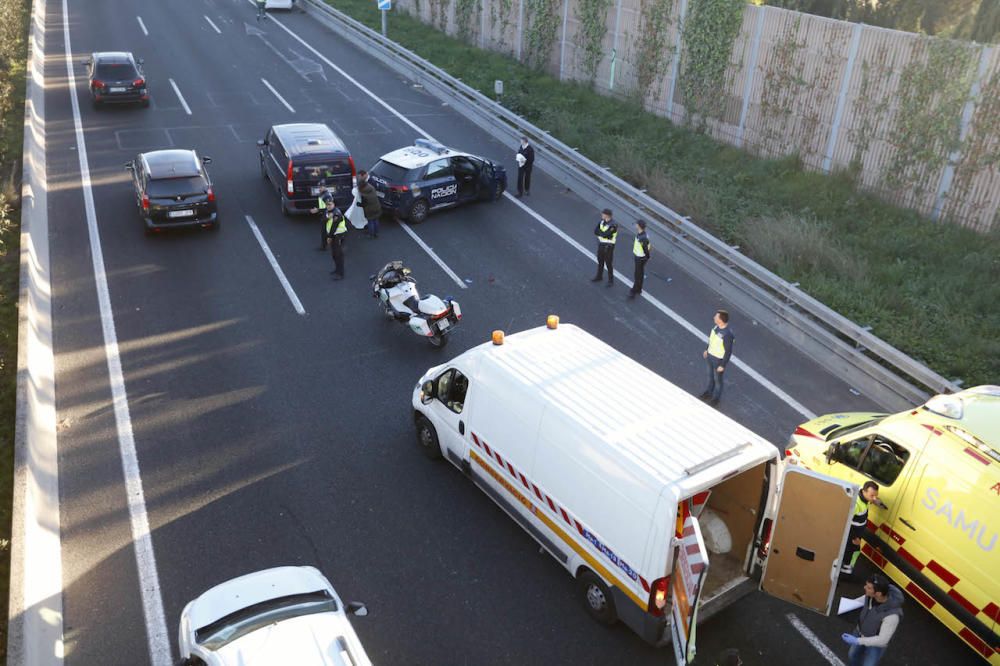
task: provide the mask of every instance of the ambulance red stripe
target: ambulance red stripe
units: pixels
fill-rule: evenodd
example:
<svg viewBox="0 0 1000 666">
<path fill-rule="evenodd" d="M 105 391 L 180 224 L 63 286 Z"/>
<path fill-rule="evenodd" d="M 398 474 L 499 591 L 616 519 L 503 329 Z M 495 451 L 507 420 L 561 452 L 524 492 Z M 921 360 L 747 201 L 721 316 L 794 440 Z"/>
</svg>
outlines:
<svg viewBox="0 0 1000 666">
<path fill-rule="evenodd" d="M 960 579 L 934 560 L 930 560 L 928 563 L 927 568 L 936 575 L 950 587 L 952 587 L 958 583 Z"/>
</svg>

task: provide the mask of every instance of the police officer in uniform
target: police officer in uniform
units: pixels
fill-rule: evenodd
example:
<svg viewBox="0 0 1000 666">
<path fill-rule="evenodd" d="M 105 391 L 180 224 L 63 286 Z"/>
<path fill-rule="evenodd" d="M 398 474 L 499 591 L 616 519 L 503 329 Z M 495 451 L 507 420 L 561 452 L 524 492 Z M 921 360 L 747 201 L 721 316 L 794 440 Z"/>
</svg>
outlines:
<svg viewBox="0 0 1000 666">
<path fill-rule="evenodd" d="M 608 272 L 608 287 L 612 286 L 614 274 L 613 265 L 613 255 L 619 226 L 614 222 L 612 211 L 606 208 L 601 212 L 601 219 L 593 232 L 598 239 L 597 258 L 598 266 L 597 273 L 591 281 L 598 282 L 602 280 L 605 266 Z"/>
<path fill-rule="evenodd" d="M 866 481 L 860 490 L 855 503 L 849 534 L 842 561 L 841 573 L 848 575 L 852 574 L 857 560 L 860 554 L 861 539 L 867 528 L 869 504 L 873 503 L 879 506 L 884 506 L 878 498 L 879 485 L 873 481 Z"/>
<path fill-rule="evenodd" d="M 321 213 L 320 217 L 321 223 L 321 246 L 317 249 L 322 251 L 327 248 L 328 239 L 326 225 L 326 221 L 327 217 L 326 213 L 328 209 L 335 208 L 334 200 L 332 195 L 329 191 L 325 190 L 318 196 L 317 206 L 309 210 L 311 214 Z"/>
<path fill-rule="evenodd" d="M 632 299 L 641 294 L 644 281 L 644 276 L 645 266 L 649 259 L 650 255 L 650 245 L 646 231 L 646 222 L 639 219 L 636 223 L 636 234 L 633 245 L 633 252 L 635 267 L 633 285 L 629 293 L 628 299 Z"/>
<path fill-rule="evenodd" d="M 334 280 L 341 280 L 344 276 L 344 248 L 347 231 L 347 220 L 336 206 L 326 208 L 326 220 L 324 229 L 331 246 L 331 256 L 334 263 L 334 269 L 331 273 Z"/>
<path fill-rule="evenodd" d="M 732 331 L 728 329 L 729 313 L 725 310 L 716 310 L 713 320 L 715 325 L 709 334 L 708 347 L 702 354 L 706 360 L 709 374 L 707 388 L 699 397 L 707 402 L 714 407 L 719 403 L 723 388 L 723 375 L 732 353 L 734 338 Z"/>
</svg>

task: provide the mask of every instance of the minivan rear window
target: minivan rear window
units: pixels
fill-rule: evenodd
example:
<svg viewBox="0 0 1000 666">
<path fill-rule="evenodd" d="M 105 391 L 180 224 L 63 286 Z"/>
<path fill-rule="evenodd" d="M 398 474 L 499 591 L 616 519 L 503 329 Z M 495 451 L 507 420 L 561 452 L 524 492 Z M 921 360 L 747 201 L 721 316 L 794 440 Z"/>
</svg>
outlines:
<svg viewBox="0 0 1000 666">
<path fill-rule="evenodd" d="M 408 177 L 410 170 L 389 162 L 383 161 L 379 161 L 371 170 L 372 174 L 379 176 L 390 182 L 408 182 Z"/>
<path fill-rule="evenodd" d="M 125 63 L 104 63 L 97 65 L 95 74 L 98 79 L 115 81 L 124 80 L 131 80 L 137 78 L 137 73 L 135 69 L 131 64 Z"/>
<path fill-rule="evenodd" d="M 293 160 L 293 175 L 310 180 L 318 180 L 327 177 L 339 175 L 350 175 L 351 171 L 349 163 L 345 160 L 331 160 L 318 163 L 300 163 Z"/>
</svg>

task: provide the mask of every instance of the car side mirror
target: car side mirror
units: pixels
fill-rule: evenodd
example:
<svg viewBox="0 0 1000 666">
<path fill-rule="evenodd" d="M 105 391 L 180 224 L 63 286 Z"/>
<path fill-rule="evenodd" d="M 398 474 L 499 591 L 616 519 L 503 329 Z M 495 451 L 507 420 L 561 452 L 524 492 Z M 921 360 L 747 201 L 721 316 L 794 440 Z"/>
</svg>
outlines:
<svg viewBox="0 0 1000 666">
<path fill-rule="evenodd" d="M 142 65 L 144 64 L 144 58 L 138 58 L 137 60 L 137 64 Z"/>
<path fill-rule="evenodd" d="M 204 156 L 203 158 L 202 156 L 202 163 L 205 164 L 209 164 L 212 162 L 212 158 L 208 156 Z"/>
<path fill-rule="evenodd" d="M 354 615 L 360 617 L 367 617 L 368 611 L 364 603 L 353 601 L 347 604 L 345 609 L 348 614 Z"/>
<path fill-rule="evenodd" d="M 257 140 L 256 143 L 257 146 L 262 147 L 266 146 L 267 144 L 268 143 L 264 140 Z"/>
<path fill-rule="evenodd" d="M 132 162 L 126 162 L 124 165 L 124 169 L 127 171 L 134 171 L 134 163 Z"/>
<path fill-rule="evenodd" d="M 428 379 L 421 387 L 420 399 L 423 404 L 428 404 L 434 399 L 434 383 Z"/>
<path fill-rule="evenodd" d="M 831 444 L 828 448 L 825 455 L 828 464 L 832 464 L 834 460 L 834 456 L 836 452 L 837 448 L 837 444 Z"/>
</svg>

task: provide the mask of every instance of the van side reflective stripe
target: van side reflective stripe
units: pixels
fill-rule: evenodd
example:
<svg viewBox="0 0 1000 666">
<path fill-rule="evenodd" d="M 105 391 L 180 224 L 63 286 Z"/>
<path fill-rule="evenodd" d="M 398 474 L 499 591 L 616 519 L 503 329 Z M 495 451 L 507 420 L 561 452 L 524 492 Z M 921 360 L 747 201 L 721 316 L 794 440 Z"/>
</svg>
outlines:
<svg viewBox="0 0 1000 666">
<path fill-rule="evenodd" d="M 537 518 L 586 562 L 592 569 L 606 580 L 611 582 L 643 611 L 647 612 L 648 601 L 641 599 L 625 584 L 578 544 L 576 540 L 566 534 L 561 527 L 541 511 L 525 496 L 488 464 L 485 460 L 473 450 L 469 452 L 473 460 L 510 493 Z"/>
</svg>

